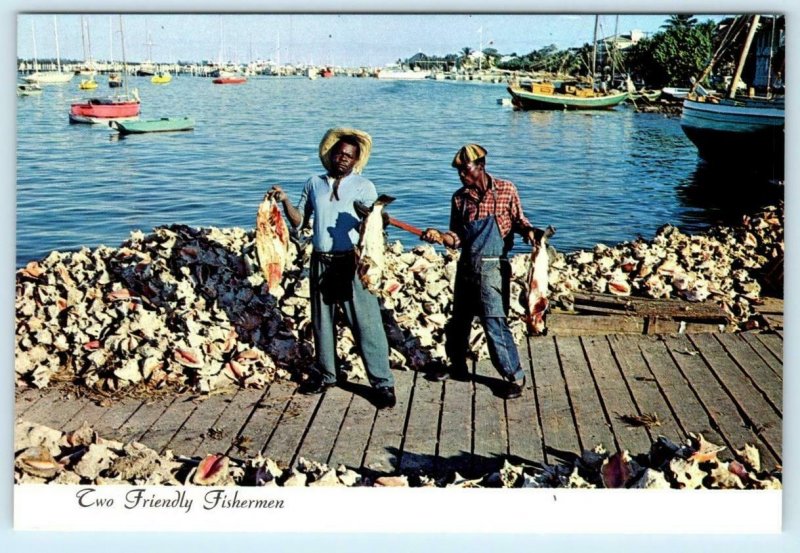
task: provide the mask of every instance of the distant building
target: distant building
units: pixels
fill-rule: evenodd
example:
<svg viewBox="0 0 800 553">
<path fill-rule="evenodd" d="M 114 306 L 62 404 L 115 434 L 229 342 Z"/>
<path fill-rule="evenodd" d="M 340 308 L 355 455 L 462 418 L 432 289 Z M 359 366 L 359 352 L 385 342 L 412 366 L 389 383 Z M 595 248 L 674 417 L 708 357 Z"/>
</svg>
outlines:
<svg viewBox="0 0 800 553">
<path fill-rule="evenodd" d="M 612 65 L 611 60 L 612 53 L 621 52 L 636 44 L 641 40 L 646 37 L 646 33 L 640 30 L 636 29 L 626 34 L 618 34 L 598 39 L 596 44 L 597 58 L 597 64 L 598 68 Z"/>
</svg>

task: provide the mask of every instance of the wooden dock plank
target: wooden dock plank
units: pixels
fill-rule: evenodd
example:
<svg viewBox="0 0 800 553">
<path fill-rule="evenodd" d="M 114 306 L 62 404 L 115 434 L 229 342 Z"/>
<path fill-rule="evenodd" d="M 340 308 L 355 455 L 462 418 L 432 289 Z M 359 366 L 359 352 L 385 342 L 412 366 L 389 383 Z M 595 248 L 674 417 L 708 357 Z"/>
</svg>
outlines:
<svg viewBox="0 0 800 553">
<path fill-rule="evenodd" d="M 665 343 L 675 361 L 697 394 L 712 420 L 712 424 L 718 429 L 723 438 L 725 443 L 719 445 L 727 445 L 728 451 L 719 456 L 724 459 L 728 458 L 736 449 L 740 449 L 746 444 L 757 444 L 759 440 L 752 430 L 748 429 L 735 404 L 704 360 L 699 354 L 693 355 L 686 352 L 693 352 L 694 347 L 685 335 L 665 337 Z M 759 448 L 766 465 L 774 466 L 777 461 L 768 450 L 763 446 Z"/>
<path fill-rule="evenodd" d="M 308 460 L 327 463 L 329 457 L 334 445 L 342 423 L 354 394 L 336 386 L 326 391 L 320 400 L 319 406 L 298 450 L 298 458 L 303 457 Z"/>
<path fill-rule="evenodd" d="M 634 403 L 640 413 L 651 413 L 656 415 L 661 425 L 648 430 L 651 440 L 655 441 L 658 436 L 663 436 L 675 442 L 683 441 L 686 436 L 674 418 L 673 413 L 659 387 L 658 382 L 648 366 L 638 346 L 639 338 L 616 336 L 609 336 L 608 340 L 612 351 L 627 385 L 632 392 Z"/>
<path fill-rule="evenodd" d="M 64 395 L 63 393 L 54 390 L 53 393 L 47 393 L 47 401 L 40 401 L 26 412 L 25 419 L 29 421 L 63 431 L 66 423 L 86 405 L 90 402 L 89 398 L 85 396 L 81 397 L 77 397 L 73 394 Z"/>
<path fill-rule="evenodd" d="M 782 364 L 783 362 L 783 347 L 784 349 L 783 337 L 777 333 L 771 332 L 766 332 L 762 333 L 758 333 L 756 336 Z"/>
<path fill-rule="evenodd" d="M 142 436 L 139 441 L 156 451 L 163 453 L 167 445 L 178 432 L 185 423 L 197 406 L 191 395 L 181 395 L 176 398 Z"/>
<path fill-rule="evenodd" d="M 641 337 L 638 342 L 643 355 L 651 371 L 656 378 L 680 425 L 686 437 L 689 433 L 701 433 L 706 439 L 715 443 L 722 443 L 723 439 L 714 427 L 709 414 L 697 398 L 694 391 L 675 363 L 666 346 L 660 337 Z"/>
<path fill-rule="evenodd" d="M 740 335 L 743 340 L 757 353 L 770 369 L 779 379 L 782 383 L 783 375 L 783 362 L 765 346 L 763 342 L 759 340 L 754 332 L 742 332 Z"/>
<path fill-rule="evenodd" d="M 190 455 L 204 457 L 209 454 L 223 453 L 234 456 L 243 455 L 254 455 L 265 442 L 268 436 L 248 435 L 243 434 L 245 427 L 249 425 L 252 418 L 259 419 L 262 412 L 259 409 L 263 398 L 276 383 L 272 383 L 268 389 L 241 389 L 231 398 L 225 400 L 225 406 L 219 417 L 205 433 L 192 451 Z M 268 433 L 273 429 L 270 425 Z"/>
<path fill-rule="evenodd" d="M 269 457 L 278 462 L 290 467 L 294 464 L 297 452 L 304 435 L 321 399 L 321 395 L 306 395 L 297 391 L 291 398 L 286 408 L 282 413 L 278 422 L 263 451 L 264 456 Z"/>
<path fill-rule="evenodd" d="M 102 418 L 95 422 L 94 429 L 100 436 L 110 439 L 122 441 L 122 435 L 119 430 L 145 402 L 140 398 L 128 397 L 124 397 L 113 400 L 107 411 Z"/>
<path fill-rule="evenodd" d="M 84 406 L 67 421 L 64 424 L 64 429 L 69 431 L 79 429 L 84 423 L 95 429 L 96 425 L 109 410 L 109 406 L 100 403 L 96 400 L 90 400 L 84 404 Z"/>
<path fill-rule="evenodd" d="M 530 348 L 527 338 L 519 347 L 520 360 L 526 375 L 526 385 L 520 398 L 506 401 L 506 413 L 508 428 L 509 455 L 527 463 L 542 463 L 544 459 L 543 437 L 541 427 L 539 422 L 535 389 L 535 373 L 531 371 Z"/>
<path fill-rule="evenodd" d="M 423 378 L 414 371 L 394 371 L 397 402 L 395 408 L 377 411 L 371 436 L 364 456 L 363 467 L 370 471 L 387 474 L 397 472 L 402 451 L 404 431 L 409 408 L 415 377 Z"/>
<path fill-rule="evenodd" d="M 581 451 L 572 412 L 559 362 L 554 337 L 544 337 L 530 340 L 532 351 L 531 359 L 536 380 L 535 384 L 545 448 L 545 462 L 552 465 L 556 458 L 564 458 L 569 455 L 580 455 Z"/>
<path fill-rule="evenodd" d="M 741 411 L 746 423 L 762 440 L 780 462 L 782 446 L 782 422 L 780 417 L 762 394 L 753 387 L 750 381 L 730 357 L 719 342 L 711 336 L 698 335 L 689 337 L 700 352 L 706 362 L 713 370 Z"/>
<path fill-rule="evenodd" d="M 25 413 L 35 405 L 39 401 L 47 395 L 45 390 L 33 388 L 27 388 L 23 389 L 17 389 L 15 393 L 15 419 L 24 419 Z M 49 401 L 47 398 L 45 401 Z"/>
<path fill-rule="evenodd" d="M 445 381 L 438 454 L 439 458 L 439 468 L 441 472 L 455 471 L 463 474 L 469 467 L 472 450 L 472 420 L 474 384 L 471 379 L 467 381 L 450 380 Z"/>
<path fill-rule="evenodd" d="M 489 359 L 483 359 L 476 362 L 475 375 L 473 434 L 473 456 L 470 469 L 473 473 L 479 474 L 499 468 L 503 463 L 499 460 L 508 456 L 508 436 L 505 409 L 505 400 L 497 395 L 506 384 Z"/>
<path fill-rule="evenodd" d="M 231 390 L 227 390 L 208 396 L 199 396 L 193 399 L 197 406 L 179 430 L 166 445 L 166 449 L 170 450 L 177 455 L 191 456 L 232 400 L 241 391 L 241 387 Z"/>
<path fill-rule="evenodd" d="M 616 438 L 616 442 L 621 450 L 627 450 L 633 454 L 649 451 L 651 440 L 647 430 L 641 426 L 632 426 L 624 422 L 621 417 L 628 415 L 642 415 L 635 405 L 611 350 L 608 340 L 603 337 L 584 337 L 581 341 L 594 378 L 611 421 L 612 429 Z"/>
<path fill-rule="evenodd" d="M 169 396 L 165 395 L 154 398 L 150 401 L 143 402 L 133 414 L 127 419 L 123 425 L 118 428 L 116 439 L 124 443 L 131 441 L 138 441 L 176 399 L 176 396 Z"/>
<path fill-rule="evenodd" d="M 600 444 L 607 450 L 614 450 L 617 446 L 606 413 L 599 397 L 579 338 L 575 337 L 556 337 L 556 343 L 561 364 L 577 426 L 578 433 L 583 450 L 591 450 Z"/>
<path fill-rule="evenodd" d="M 427 380 L 421 373 L 415 378 L 414 389 L 408 416 L 402 453 L 399 464 L 400 473 L 411 473 L 418 472 L 431 473 L 435 467 L 437 452 L 439 427 L 442 402 L 443 384 Z"/>
<path fill-rule="evenodd" d="M 359 394 L 352 394 L 352 398 L 334 446 L 328 461 L 332 468 L 341 464 L 356 471 L 361 468 L 366 448 L 368 444 L 376 416 L 376 408 L 368 399 Z"/>
<path fill-rule="evenodd" d="M 740 336 L 731 334 L 715 336 L 728 353 L 732 357 L 753 383 L 756 388 L 764 395 L 770 405 L 775 409 L 779 416 L 782 416 L 782 381 L 776 378 L 774 373 L 760 356 Z"/>
</svg>

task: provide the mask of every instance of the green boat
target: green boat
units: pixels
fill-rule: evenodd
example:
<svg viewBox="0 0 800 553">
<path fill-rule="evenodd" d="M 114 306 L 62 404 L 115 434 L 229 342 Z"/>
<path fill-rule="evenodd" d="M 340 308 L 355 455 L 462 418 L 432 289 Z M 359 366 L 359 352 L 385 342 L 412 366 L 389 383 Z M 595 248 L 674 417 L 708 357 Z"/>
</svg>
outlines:
<svg viewBox="0 0 800 553">
<path fill-rule="evenodd" d="M 171 118 L 166 117 L 158 119 L 149 119 L 130 121 L 119 121 L 115 120 L 109 121 L 109 126 L 118 131 L 121 135 L 160 132 L 187 131 L 192 130 L 195 124 L 194 119 L 187 117 Z"/>
<path fill-rule="evenodd" d="M 582 110 L 611 109 L 628 98 L 628 92 L 621 92 L 613 91 L 609 93 L 605 93 L 582 88 L 566 83 L 534 83 L 526 90 L 519 86 L 509 86 L 508 91 L 512 97 L 512 102 L 517 108 L 527 110 Z"/>
</svg>

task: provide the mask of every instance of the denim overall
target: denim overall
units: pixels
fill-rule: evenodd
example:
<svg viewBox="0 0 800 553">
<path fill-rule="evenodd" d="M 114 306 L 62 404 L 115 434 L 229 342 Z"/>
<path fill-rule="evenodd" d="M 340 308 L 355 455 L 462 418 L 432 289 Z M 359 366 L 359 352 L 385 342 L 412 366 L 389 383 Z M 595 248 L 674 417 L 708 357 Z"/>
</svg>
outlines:
<svg viewBox="0 0 800 553">
<path fill-rule="evenodd" d="M 504 248 L 504 243 L 494 214 L 465 224 L 462 240 L 462 249 L 455 280 L 453 314 L 446 330 L 446 350 L 456 370 L 466 370 L 466 355 L 472 320 L 475 315 L 479 316 L 485 332 L 491 360 L 498 372 L 509 381 L 522 380 L 524 373 L 521 367 L 517 348 L 507 323 L 508 289 L 510 269 Z"/>
</svg>

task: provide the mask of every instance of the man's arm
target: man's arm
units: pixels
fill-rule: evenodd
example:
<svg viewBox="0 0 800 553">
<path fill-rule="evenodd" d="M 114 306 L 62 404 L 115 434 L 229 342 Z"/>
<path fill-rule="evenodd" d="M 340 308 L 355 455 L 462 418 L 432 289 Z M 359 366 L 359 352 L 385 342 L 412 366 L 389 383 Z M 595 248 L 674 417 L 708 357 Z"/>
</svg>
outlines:
<svg viewBox="0 0 800 553">
<path fill-rule="evenodd" d="M 285 214 L 294 228 L 298 227 L 303 221 L 303 216 L 297 208 L 293 206 L 287 195 L 280 186 L 276 185 L 271 188 L 267 195 L 267 196 L 282 204 Z"/>
</svg>

